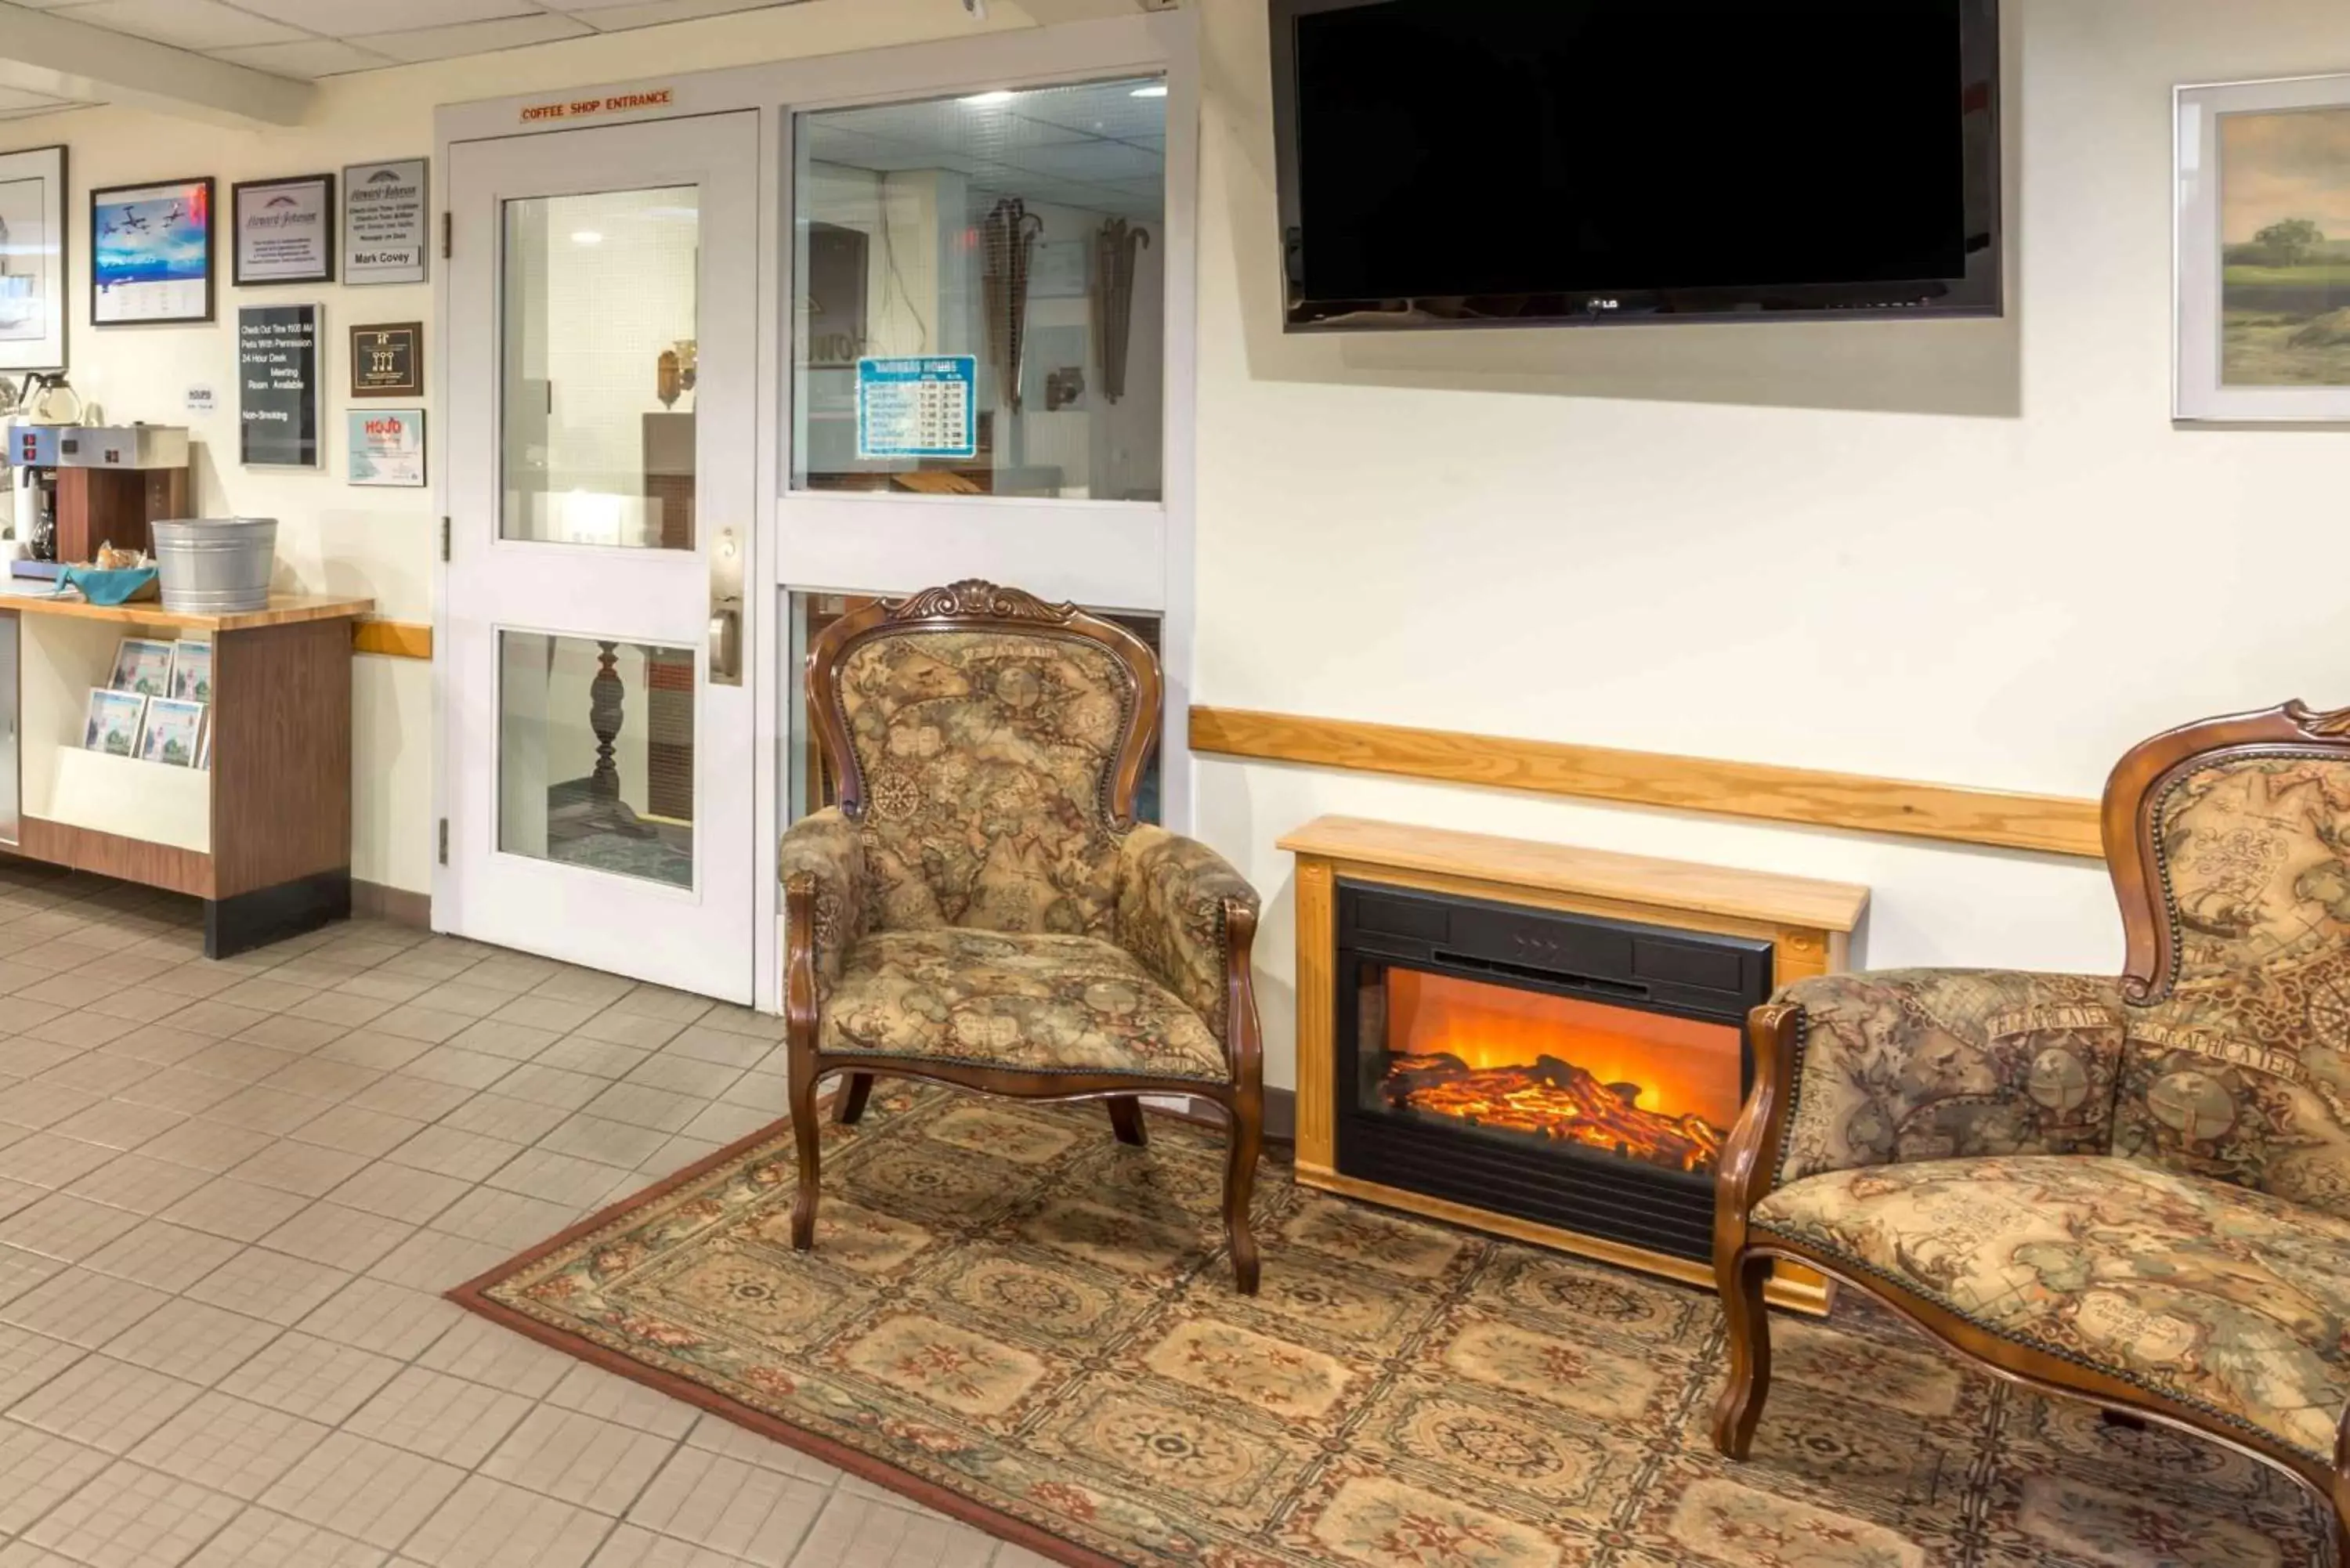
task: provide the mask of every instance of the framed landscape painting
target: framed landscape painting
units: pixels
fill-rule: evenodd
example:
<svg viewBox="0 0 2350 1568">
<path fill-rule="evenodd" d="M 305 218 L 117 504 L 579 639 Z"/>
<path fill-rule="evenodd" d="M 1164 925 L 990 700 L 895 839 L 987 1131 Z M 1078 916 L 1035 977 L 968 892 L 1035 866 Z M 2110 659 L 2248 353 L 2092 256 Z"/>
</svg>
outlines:
<svg viewBox="0 0 2350 1568">
<path fill-rule="evenodd" d="M 2233 422 L 2350 421 L 2350 75 L 2180 88 L 2177 94 L 2177 282 L 2174 416 L 2180 420 Z"/>
</svg>

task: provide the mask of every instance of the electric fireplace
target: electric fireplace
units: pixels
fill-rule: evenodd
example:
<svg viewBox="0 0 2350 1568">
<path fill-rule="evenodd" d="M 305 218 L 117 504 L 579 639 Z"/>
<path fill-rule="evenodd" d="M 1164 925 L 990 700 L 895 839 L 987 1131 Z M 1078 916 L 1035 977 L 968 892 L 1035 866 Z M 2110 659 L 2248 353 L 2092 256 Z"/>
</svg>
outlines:
<svg viewBox="0 0 2350 1568">
<path fill-rule="evenodd" d="M 1744 1013 L 1769 996 L 1773 967 L 1773 942 L 1340 879 L 1336 892 L 1335 1150 L 1337 1173 L 1690 1261 L 1710 1256 L 1714 1171 L 1752 1075 L 1743 1034 Z"/>
</svg>

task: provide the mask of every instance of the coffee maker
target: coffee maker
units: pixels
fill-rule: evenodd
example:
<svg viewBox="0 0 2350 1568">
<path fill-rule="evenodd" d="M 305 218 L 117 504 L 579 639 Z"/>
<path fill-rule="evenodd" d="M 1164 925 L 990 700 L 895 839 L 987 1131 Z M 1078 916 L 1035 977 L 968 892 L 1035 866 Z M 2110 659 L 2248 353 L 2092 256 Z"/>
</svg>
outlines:
<svg viewBox="0 0 2350 1568">
<path fill-rule="evenodd" d="M 36 561 L 88 563 L 102 545 L 151 552 L 151 524 L 156 521 L 190 516 L 189 431 L 183 427 L 50 425 L 19 422 L 7 428 L 6 449 L 12 474 L 15 530 L 26 556 Z"/>
</svg>

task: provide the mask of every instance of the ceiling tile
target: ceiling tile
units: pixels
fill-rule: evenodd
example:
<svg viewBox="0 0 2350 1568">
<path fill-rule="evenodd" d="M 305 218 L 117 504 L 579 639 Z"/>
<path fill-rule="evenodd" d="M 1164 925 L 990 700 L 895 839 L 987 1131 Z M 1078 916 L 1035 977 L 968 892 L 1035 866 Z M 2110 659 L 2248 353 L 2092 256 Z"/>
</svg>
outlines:
<svg viewBox="0 0 2350 1568">
<path fill-rule="evenodd" d="M 1107 182 L 1143 178 L 1163 170 L 1163 156 L 1153 151 L 1107 140 L 1024 148 L 1006 161 L 1050 175 L 1085 182 Z"/>
<path fill-rule="evenodd" d="M 99 0 L 93 4 L 76 4 L 54 11 L 56 16 L 185 49 L 210 49 L 294 40 L 303 36 L 296 28 L 214 0 Z"/>
<path fill-rule="evenodd" d="M 12 88 L 0 88 L 0 114 L 16 115 L 49 112 L 67 108 L 88 107 L 86 102 Z"/>
<path fill-rule="evenodd" d="M 799 3 L 803 0 L 544 0 L 551 8 L 570 14 L 603 31 L 616 31 Z"/>
<path fill-rule="evenodd" d="M 448 58 L 562 40 L 594 34 L 588 26 L 567 16 L 541 16 L 360 36 L 362 46 L 404 62 Z"/>
<path fill-rule="evenodd" d="M 276 75 L 302 79 L 376 68 L 400 63 L 384 55 L 330 38 L 300 41 L 212 51 L 214 57 Z"/>
<path fill-rule="evenodd" d="M 533 0 L 235 0 L 243 9 L 329 37 L 348 38 L 374 33 L 418 30 L 504 18 L 545 16 L 546 8 Z"/>
</svg>

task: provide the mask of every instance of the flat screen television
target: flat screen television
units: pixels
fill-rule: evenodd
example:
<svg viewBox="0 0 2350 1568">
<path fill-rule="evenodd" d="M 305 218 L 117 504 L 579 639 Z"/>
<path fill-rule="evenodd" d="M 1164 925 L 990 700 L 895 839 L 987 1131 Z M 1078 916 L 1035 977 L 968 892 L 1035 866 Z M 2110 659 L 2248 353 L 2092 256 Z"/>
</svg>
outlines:
<svg viewBox="0 0 2350 1568">
<path fill-rule="evenodd" d="M 1847 317 L 1998 315 L 2002 307 L 1998 0 L 1272 0 L 1277 171 L 1291 329 Z"/>
</svg>

